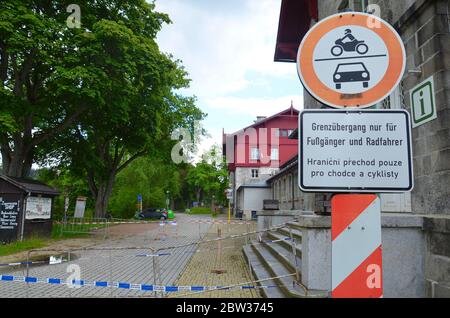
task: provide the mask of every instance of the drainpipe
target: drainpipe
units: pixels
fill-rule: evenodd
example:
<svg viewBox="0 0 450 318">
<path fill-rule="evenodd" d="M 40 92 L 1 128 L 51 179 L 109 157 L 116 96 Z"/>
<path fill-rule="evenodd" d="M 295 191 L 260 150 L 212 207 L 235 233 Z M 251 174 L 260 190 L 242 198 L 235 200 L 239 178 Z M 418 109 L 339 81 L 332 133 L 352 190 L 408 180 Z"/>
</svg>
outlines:
<svg viewBox="0 0 450 318">
<path fill-rule="evenodd" d="M 31 192 L 28 192 L 25 197 L 23 201 L 22 217 L 21 226 L 20 241 L 23 241 L 24 235 L 24 230 L 25 216 L 26 212 L 27 204 L 26 205 L 27 199 L 30 195 L 31 197 Z"/>
<path fill-rule="evenodd" d="M 292 187 L 291 185 L 292 195 L 291 194 L 292 201 L 292 206 L 291 210 L 295 210 L 295 200 L 294 196 L 295 192 L 294 175 L 292 173 L 291 178 L 291 183 Z"/>
</svg>

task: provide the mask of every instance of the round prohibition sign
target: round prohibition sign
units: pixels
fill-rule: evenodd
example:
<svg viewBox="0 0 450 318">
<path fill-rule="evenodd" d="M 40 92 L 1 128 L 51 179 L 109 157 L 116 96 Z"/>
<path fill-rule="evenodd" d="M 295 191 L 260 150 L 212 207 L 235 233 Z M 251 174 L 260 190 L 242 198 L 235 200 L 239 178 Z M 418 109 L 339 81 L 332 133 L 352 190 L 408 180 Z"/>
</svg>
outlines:
<svg viewBox="0 0 450 318">
<path fill-rule="evenodd" d="M 297 70 L 301 81 L 307 91 L 316 99 L 326 105 L 337 108 L 364 108 L 372 106 L 386 98 L 398 85 L 405 71 L 406 58 L 404 45 L 399 35 L 389 23 L 373 15 L 364 13 L 348 12 L 329 16 L 312 27 L 302 40 L 297 54 Z"/>
</svg>

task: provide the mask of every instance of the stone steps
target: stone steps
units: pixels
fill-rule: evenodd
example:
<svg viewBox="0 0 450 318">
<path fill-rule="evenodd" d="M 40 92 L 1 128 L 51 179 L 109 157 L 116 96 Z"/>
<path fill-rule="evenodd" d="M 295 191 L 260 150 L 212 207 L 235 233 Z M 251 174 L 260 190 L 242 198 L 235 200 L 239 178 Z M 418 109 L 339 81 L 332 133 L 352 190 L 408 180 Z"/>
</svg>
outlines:
<svg viewBox="0 0 450 318">
<path fill-rule="evenodd" d="M 261 243 L 266 245 L 268 249 L 272 251 L 272 254 L 276 253 L 277 255 L 273 255 L 286 265 L 290 267 L 295 272 L 295 262 L 294 258 L 292 254 L 292 241 L 288 241 L 284 240 L 286 236 L 276 233 L 270 232 L 269 231 L 268 236 L 271 240 L 283 240 L 278 242 L 272 243 Z M 302 262 L 301 258 L 302 254 L 301 246 L 295 245 L 295 248 L 297 256 L 297 266 L 300 268 Z M 281 257 L 278 258 L 277 254 Z"/>
<path fill-rule="evenodd" d="M 249 263 L 252 272 L 257 280 L 272 277 L 279 277 L 266 282 L 261 283 L 261 285 L 277 285 L 276 288 L 261 289 L 261 294 L 265 297 L 282 298 L 295 298 L 318 297 L 322 298 L 330 296 L 328 291 L 316 290 L 308 290 L 296 283 L 296 267 L 298 270 L 299 281 L 301 282 L 302 246 L 301 242 L 302 238 L 301 228 L 294 222 L 289 222 L 289 228 L 283 228 L 267 232 L 262 242 L 257 241 L 253 241 L 243 248 L 244 255 Z M 294 259 L 292 248 L 292 241 L 285 238 L 291 238 L 291 233 L 295 240 L 295 248 L 296 258 Z M 278 276 L 292 275 L 285 277 Z"/>
<path fill-rule="evenodd" d="M 297 229 L 290 227 L 292 228 L 279 228 L 278 231 L 281 234 L 287 237 L 290 237 L 290 231 L 292 232 L 292 236 L 295 238 L 297 243 L 301 243 L 302 241 L 302 234 L 301 230 Z"/>
<path fill-rule="evenodd" d="M 251 270 L 253 275 L 256 280 L 262 280 L 271 277 L 270 272 L 266 270 L 264 266 L 259 262 L 258 257 L 249 244 L 243 247 L 244 258 L 245 256 L 247 263 L 251 263 Z M 284 295 L 278 287 L 276 288 L 263 288 L 259 289 L 259 290 L 263 297 L 268 298 L 284 298 Z M 263 281 L 264 282 L 257 283 L 258 286 L 271 286 L 277 285 L 277 282 L 273 280 Z"/>
<path fill-rule="evenodd" d="M 306 290 L 295 282 L 295 275 L 284 277 L 280 277 L 294 273 L 282 263 L 269 251 L 265 245 L 261 244 L 251 244 L 251 247 L 258 257 L 259 264 L 262 264 L 269 273 L 271 277 L 279 277 L 273 279 L 279 286 L 279 290 L 283 293 L 285 298 L 304 298 L 308 297 L 321 298 L 328 297 L 328 291 L 310 290 Z"/>
<path fill-rule="evenodd" d="M 285 276 L 286 275 L 293 274 L 293 272 L 281 263 L 276 257 L 261 244 L 251 244 L 251 247 L 257 256 L 260 262 L 269 273 L 271 277 Z M 293 297 L 297 298 L 302 297 L 302 293 L 299 286 L 294 285 L 295 276 L 286 277 L 276 278 L 274 280 L 279 286 L 280 291 L 284 294 L 284 297 Z"/>
</svg>

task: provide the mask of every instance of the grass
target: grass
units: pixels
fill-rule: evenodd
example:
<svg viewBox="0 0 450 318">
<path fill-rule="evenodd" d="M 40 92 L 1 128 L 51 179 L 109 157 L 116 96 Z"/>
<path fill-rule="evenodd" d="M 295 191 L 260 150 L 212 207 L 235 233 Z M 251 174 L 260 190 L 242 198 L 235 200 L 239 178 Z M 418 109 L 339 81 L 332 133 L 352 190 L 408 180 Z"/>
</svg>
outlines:
<svg viewBox="0 0 450 318">
<path fill-rule="evenodd" d="M 62 224 L 53 223 L 51 238 L 43 237 L 36 237 L 27 239 L 23 241 L 17 241 L 12 243 L 1 245 L 0 243 L 0 256 L 5 256 L 10 255 L 29 250 L 45 247 L 51 243 L 59 240 L 75 238 L 82 238 L 90 235 L 87 233 L 66 233 L 68 232 L 61 233 Z M 78 228 L 78 230 L 82 230 L 83 232 L 104 227 L 106 225 L 96 224 L 83 224 L 82 228 Z"/>
<path fill-rule="evenodd" d="M 192 209 L 191 207 L 189 214 L 210 214 L 212 213 L 211 208 L 207 207 L 193 207 Z"/>
<path fill-rule="evenodd" d="M 4 256 L 13 254 L 33 249 L 45 247 L 47 245 L 48 241 L 48 240 L 41 238 L 32 238 L 19 242 L 21 241 L 14 242 L 9 244 L 1 245 L 0 246 L 0 256 Z"/>
<path fill-rule="evenodd" d="M 64 225 L 54 223 L 52 229 L 52 239 L 56 240 L 61 239 L 80 238 L 89 236 L 89 234 L 87 233 L 65 232 L 61 233 L 62 227 Z M 85 223 L 87 224 L 82 224 L 74 225 L 73 230 L 74 231 L 85 232 L 89 232 L 96 229 L 104 228 L 106 225 L 100 224 L 91 224 Z"/>
<path fill-rule="evenodd" d="M 188 214 L 205 215 L 211 215 L 212 218 L 216 218 L 218 214 L 217 212 L 213 211 L 212 212 L 210 207 L 194 207 L 190 209 L 189 208 Z"/>
</svg>

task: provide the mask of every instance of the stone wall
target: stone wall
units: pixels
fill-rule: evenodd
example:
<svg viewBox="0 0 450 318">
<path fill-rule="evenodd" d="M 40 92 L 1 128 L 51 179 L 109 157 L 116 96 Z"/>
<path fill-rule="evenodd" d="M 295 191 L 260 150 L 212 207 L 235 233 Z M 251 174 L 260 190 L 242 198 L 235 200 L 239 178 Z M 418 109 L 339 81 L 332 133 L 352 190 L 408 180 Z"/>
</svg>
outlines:
<svg viewBox="0 0 450 318">
<path fill-rule="evenodd" d="M 418 213 L 431 214 L 445 214 L 450 215 L 450 96 L 450 36 L 448 20 L 446 13 L 447 1 L 430 1 L 430 3 L 422 7 L 407 20 L 399 25 L 406 48 L 408 69 L 420 70 L 422 74 L 410 74 L 406 73 L 403 82 L 403 90 L 407 92 L 428 77 L 433 76 L 435 85 L 435 98 L 437 110 L 437 119 L 413 129 L 414 172 L 415 176 L 415 186 L 412 197 L 413 210 Z M 408 111 L 410 108 L 410 98 L 406 95 L 405 102 Z"/>
<path fill-rule="evenodd" d="M 383 282 L 383 296 L 387 298 L 398 297 L 406 297 L 410 298 L 426 296 L 425 279 L 424 280 L 425 244 L 424 233 L 422 229 L 424 221 L 422 217 L 403 214 L 382 214 L 382 220 Z M 301 215 L 297 217 L 298 226 L 302 227 L 302 282 L 309 289 L 331 290 L 331 218 L 327 216 L 313 216 Z"/>
<path fill-rule="evenodd" d="M 443 0 L 417 2 L 414 8 L 395 24 L 400 31 L 406 47 L 407 61 L 407 68 L 421 70 L 419 74 L 406 73 L 403 82 L 403 88 L 406 95 L 405 101 L 406 107 L 410 111 L 410 104 L 409 91 L 415 86 L 427 78 L 433 75 L 435 86 L 435 100 L 437 111 L 437 119 L 415 128 L 412 131 L 415 186 L 412 193 L 412 207 L 414 213 L 430 215 L 426 220 L 424 229 L 426 233 L 427 254 L 425 266 L 425 275 L 427 286 L 427 295 L 437 297 L 450 295 L 450 248 L 450 221 L 448 217 L 450 213 L 450 66 L 450 28 L 447 13 L 448 2 Z"/>
</svg>

